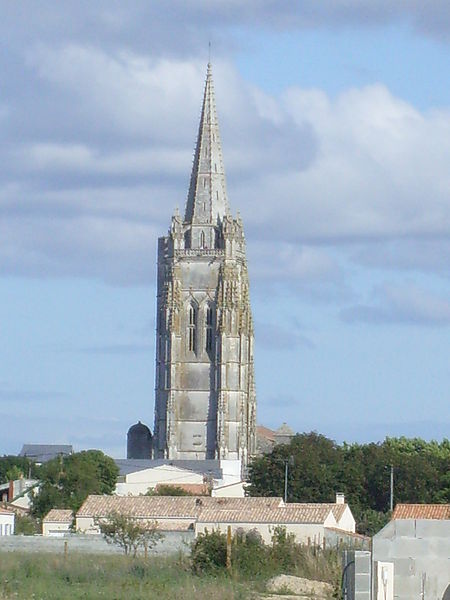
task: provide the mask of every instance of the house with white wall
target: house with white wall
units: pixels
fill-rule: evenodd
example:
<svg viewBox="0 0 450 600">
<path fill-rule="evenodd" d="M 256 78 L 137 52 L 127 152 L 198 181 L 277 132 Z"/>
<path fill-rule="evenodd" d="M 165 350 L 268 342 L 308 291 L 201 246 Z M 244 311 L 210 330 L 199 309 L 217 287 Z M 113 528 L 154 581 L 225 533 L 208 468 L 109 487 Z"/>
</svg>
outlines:
<svg viewBox="0 0 450 600">
<path fill-rule="evenodd" d="M 74 517 L 72 510 L 68 509 L 51 509 L 47 515 L 44 518 L 42 522 L 42 535 L 47 536 L 60 537 L 66 534 L 70 533 Z"/>
<path fill-rule="evenodd" d="M 310 504 L 291 503 L 285 504 L 280 497 L 237 497 L 185 496 L 181 497 L 135 496 L 92 496 L 88 497 L 76 515 L 76 530 L 85 533 L 99 534 L 98 522 L 106 518 L 112 513 L 124 514 L 143 522 L 157 522 L 160 530 L 193 530 L 196 535 L 208 531 L 217 530 L 226 532 L 230 525 L 233 532 L 237 530 L 257 530 L 261 535 L 265 543 L 270 543 L 276 527 L 281 526 L 294 535 L 297 542 L 314 545 L 322 545 L 327 538 L 328 534 L 337 530 L 352 533 L 355 529 L 355 522 L 348 505 L 344 503 Z"/>
<path fill-rule="evenodd" d="M 0 507 L 0 536 L 6 536 L 13 535 L 15 527 L 15 513 L 12 511 L 5 508 Z"/>
<path fill-rule="evenodd" d="M 120 496 L 135 495 L 141 495 L 162 485 L 182 486 L 189 485 L 207 485 L 211 490 L 220 489 L 218 495 L 244 496 L 243 482 L 241 480 L 241 464 L 239 460 L 179 460 L 157 459 L 116 459 L 116 463 L 119 468 L 119 476 L 114 493 Z M 228 487 L 237 483 L 238 487 Z"/>
</svg>

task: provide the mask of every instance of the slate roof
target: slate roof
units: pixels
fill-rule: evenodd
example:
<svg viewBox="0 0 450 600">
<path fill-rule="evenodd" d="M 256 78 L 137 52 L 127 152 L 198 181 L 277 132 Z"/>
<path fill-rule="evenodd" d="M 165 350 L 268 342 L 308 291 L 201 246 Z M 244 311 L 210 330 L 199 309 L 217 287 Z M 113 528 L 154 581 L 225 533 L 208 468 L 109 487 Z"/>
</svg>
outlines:
<svg viewBox="0 0 450 600">
<path fill-rule="evenodd" d="M 73 514 L 72 510 L 68 509 L 51 509 L 48 514 L 44 517 L 43 522 L 55 522 L 64 523 L 71 522 L 73 518 Z"/>
<path fill-rule="evenodd" d="M 159 459 L 115 459 L 115 462 L 119 469 L 119 476 L 125 476 L 131 473 L 147 469 L 168 465 L 184 469 L 203 475 L 211 476 L 215 479 L 222 479 L 223 475 L 219 460 L 181 460 Z"/>
<path fill-rule="evenodd" d="M 392 520 L 399 519 L 423 519 L 446 520 L 450 520 L 450 504 L 397 504 L 392 515 Z"/>
<path fill-rule="evenodd" d="M 60 455 L 69 455 L 73 453 L 73 445 L 41 444 L 24 444 L 19 454 L 22 457 L 27 457 L 38 462 L 46 462 Z"/>
</svg>

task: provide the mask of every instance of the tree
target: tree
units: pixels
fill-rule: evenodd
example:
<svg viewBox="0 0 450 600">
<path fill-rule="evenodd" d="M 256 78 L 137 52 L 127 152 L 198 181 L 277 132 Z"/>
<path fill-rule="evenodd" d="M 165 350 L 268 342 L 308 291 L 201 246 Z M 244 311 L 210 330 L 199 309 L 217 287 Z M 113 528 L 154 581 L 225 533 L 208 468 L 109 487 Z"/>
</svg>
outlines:
<svg viewBox="0 0 450 600">
<path fill-rule="evenodd" d="M 100 450 L 90 450 L 59 457 L 45 463 L 41 468 L 41 484 L 38 492 L 33 496 L 31 511 L 35 517 L 41 518 L 52 508 L 69 508 L 76 512 L 89 494 L 111 494 L 115 487 L 119 470 L 113 459 L 105 455 Z"/>
<path fill-rule="evenodd" d="M 290 443 L 276 446 L 271 453 L 253 460 L 249 467 L 249 485 L 248 489 L 250 496 L 284 496 L 285 469 L 286 461 L 289 461 L 288 476 L 288 501 L 307 502 L 330 502 L 334 501 L 336 491 L 340 490 L 339 477 L 340 466 L 342 455 L 341 448 L 333 441 L 315 432 L 294 435 Z"/>
<path fill-rule="evenodd" d="M 15 526 L 14 531 L 15 535 L 35 535 L 38 531 L 38 523 L 31 516 L 25 515 L 16 514 L 15 519 Z"/>
<path fill-rule="evenodd" d="M 296 435 L 289 444 L 276 446 L 270 454 L 254 459 L 249 468 L 249 493 L 253 496 L 283 496 L 285 463 L 290 457 L 288 473 L 288 501 L 307 502 L 333 502 L 337 491 L 343 491 L 357 522 L 358 532 L 372 535 L 387 522 L 390 502 L 390 468 L 394 467 L 394 503 L 441 503 L 450 501 L 450 441 L 446 439 L 439 443 L 435 441 L 428 442 L 419 438 L 387 438 L 383 443 L 345 444 L 339 445 L 322 435 L 313 432 Z"/>
<path fill-rule="evenodd" d="M 98 520 L 98 525 L 107 542 L 120 546 L 126 555 L 132 554 L 135 558 L 139 547 L 143 546 L 146 556 L 149 549 L 155 546 L 163 537 L 161 533 L 157 530 L 157 522 L 140 522 L 134 518 L 117 512 L 113 512 L 103 519 Z"/>
<path fill-rule="evenodd" d="M 150 496 L 193 496 L 190 492 L 184 489 L 180 486 L 170 485 L 166 485 L 162 484 L 157 486 L 157 488 L 150 488 L 145 495 Z"/>
<path fill-rule="evenodd" d="M 0 483 L 5 483 L 12 479 L 12 480 L 17 479 L 22 475 L 27 478 L 29 475 L 34 479 L 38 475 L 39 467 L 29 459 L 25 457 L 13 456 L 4 456 L 0 458 Z"/>
</svg>

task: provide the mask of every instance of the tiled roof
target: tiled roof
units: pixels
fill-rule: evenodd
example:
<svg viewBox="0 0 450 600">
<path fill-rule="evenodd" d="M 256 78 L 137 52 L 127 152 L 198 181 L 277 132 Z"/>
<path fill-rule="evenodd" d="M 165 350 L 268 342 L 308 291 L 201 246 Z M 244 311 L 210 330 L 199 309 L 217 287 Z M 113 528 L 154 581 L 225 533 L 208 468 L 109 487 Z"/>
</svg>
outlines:
<svg viewBox="0 0 450 600">
<path fill-rule="evenodd" d="M 360 540 L 367 541 L 371 540 L 372 539 L 368 536 L 355 532 L 344 530 L 334 527 L 326 527 L 325 530 L 328 531 L 332 531 L 342 536 L 349 537 Z"/>
<path fill-rule="evenodd" d="M 205 496 L 201 497 L 189 496 L 97 496 L 93 495 L 88 497 L 78 512 L 76 517 L 104 517 L 111 513 L 116 512 L 139 518 L 156 519 L 184 519 L 197 520 L 203 523 L 231 522 L 238 523 L 295 523 L 324 524 L 330 513 L 335 514 L 336 521 L 340 518 L 347 505 L 300 503 L 290 503 L 285 505 L 282 499 L 277 497 L 260 497 L 226 498 Z"/>
<path fill-rule="evenodd" d="M 76 517 L 100 517 L 105 516 L 113 512 L 117 512 L 131 516 L 156 519 L 161 518 L 197 518 L 200 512 L 209 507 L 219 509 L 231 509 L 235 511 L 241 511 L 248 507 L 254 510 L 259 506 L 276 507 L 283 503 L 281 498 L 220 498 L 205 496 L 197 497 L 191 496 L 108 496 L 90 495 L 85 501 L 78 512 Z"/>
<path fill-rule="evenodd" d="M 392 519 L 425 519 L 446 520 L 450 520 L 450 504 L 397 504 L 392 515 Z"/>
<path fill-rule="evenodd" d="M 231 522 L 238 523 L 296 523 L 323 524 L 329 515 L 332 509 L 332 505 L 324 504 L 306 504 L 294 503 L 285 505 L 282 503 L 277 505 L 261 504 L 252 506 L 248 504 L 236 509 L 232 507 L 226 507 L 205 506 L 198 516 L 198 520 L 203 523 Z"/>
<path fill-rule="evenodd" d="M 198 484 L 194 483 L 177 483 L 173 484 L 167 483 L 156 484 L 155 490 L 157 491 L 163 488 L 167 489 L 168 488 L 182 489 L 192 495 L 200 496 L 209 495 L 209 489 L 208 485 L 201 483 Z"/>
<path fill-rule="evenodd" d="M 67 522 L 71 522 L 73 518 L 73 514 L 72 510 L 68 509 L 51 509 L 48 514 L 44 517 L 43 522 L 59 522 L 63 523 Z"/>
<path fill-rule="evenodd" d="M 14 511 L 6 509 L 7 508 L 0 507 L 0 514 L 7 515 L 14 515 Z"/>
<path fill-rule="evenodd" d="M 330 507 L 336 520 L 339 521 L 344 513 L 347 506 L 348 505 L 344 503 L 340 504 L 335 504 L 337 503 L 333 504 L 329 504 Z"/>
<path fill-rule="evenodd" d="M 264 438 L 273 442 L 275 438 L 275 432 L 272 430 L 266 427 L 261 425 L 257 425 L 256 428 L 256 432 L 257 436 Z"/>
</svg>

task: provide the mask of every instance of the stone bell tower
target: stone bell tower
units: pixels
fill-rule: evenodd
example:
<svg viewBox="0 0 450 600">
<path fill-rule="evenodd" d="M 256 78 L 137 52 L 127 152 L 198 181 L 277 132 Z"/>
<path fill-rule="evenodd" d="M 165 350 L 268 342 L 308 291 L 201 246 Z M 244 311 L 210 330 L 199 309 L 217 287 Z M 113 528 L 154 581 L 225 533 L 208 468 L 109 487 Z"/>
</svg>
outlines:
<svg viewBox="0 0 450 600">
<path fill-rule="evenodd" d="M 159 239 L 158 250 L 155 419 L 153 445 L 155 458 L 186 459 L 240 459 L 244 467 L 255 449 L 256 405 L 253 358 L 253 323 L 250 305 L 245 240 L 241 218 L 232 216 L 229 209 L 211 69 L 208 65 L 203 104 L 192 172 L 184 217 L 175 212 L 168 235 Z"/>
</svg>

